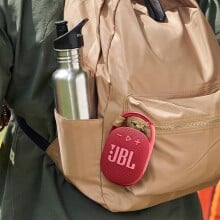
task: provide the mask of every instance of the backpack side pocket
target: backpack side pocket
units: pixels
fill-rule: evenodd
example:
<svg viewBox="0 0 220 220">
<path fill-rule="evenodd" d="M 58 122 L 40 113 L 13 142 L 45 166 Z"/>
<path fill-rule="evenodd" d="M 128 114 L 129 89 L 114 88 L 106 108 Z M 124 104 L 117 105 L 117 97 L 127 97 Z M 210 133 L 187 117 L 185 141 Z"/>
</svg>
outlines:
<svg viewBox="0 0 220 220">
<path fill-rule="evenodd" d="M 56 112 L 55 111 L 55 115 L 57 126 L 58 132 L 58 136 L 60 148 L 61 161 L 65 178 L 71 183 L 75 185 L 81 192 L 91 199 L 101 204 L 105 204 L 104 203 L 102 196 L 101 184 L 100 179 L 100 163 L 101 151 L 103 119 L 101 118 L 97 119 L 81 120 L 70 120 L 63 117 Z"/>
</svg>

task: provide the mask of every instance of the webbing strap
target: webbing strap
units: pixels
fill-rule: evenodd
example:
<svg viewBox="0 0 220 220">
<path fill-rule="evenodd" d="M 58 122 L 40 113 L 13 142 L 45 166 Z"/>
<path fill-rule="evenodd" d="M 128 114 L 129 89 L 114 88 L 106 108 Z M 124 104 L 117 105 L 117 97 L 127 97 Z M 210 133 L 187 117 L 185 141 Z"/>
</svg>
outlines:
<svg viewBox="0 0 220 220">
<path fill-rule="evenodd" d="M 164 11 L 160 3 L 160 0 L 144 0 L 145 6 L 147 7 L 149 15 L 150 15 L 150 17 L 157 21 L 162 22 L 166 19 L 166 16 Z"/>
<path fill-rule="evenodd" d="M 15 115 L 15 118 L 18 124 L 25 134 L 37 145 L 44 151 L 46 151 L 46 150 L 50 143 L 44 138 L 36 132 L 30 127 L 29 126 L 23 118 L 19 116 Z"/>
</svg>

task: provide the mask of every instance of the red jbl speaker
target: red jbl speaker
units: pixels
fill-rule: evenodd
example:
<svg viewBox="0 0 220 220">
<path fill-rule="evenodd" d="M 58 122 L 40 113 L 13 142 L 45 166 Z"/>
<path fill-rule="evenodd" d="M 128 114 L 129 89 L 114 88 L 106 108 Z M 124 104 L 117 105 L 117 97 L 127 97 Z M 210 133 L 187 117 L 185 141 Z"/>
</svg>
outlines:
<svg viewBox="0 0 220 220">
<path fill-rule="evenodd" d="M 137 183 L 141 178 L 145 172 L 152 152 L 155 139 L 155 130 L 154 126 L 152 122 L 148 117 L 143 114 L 136 112 L 127 112 L 121 116 L 125 118 L 130 117 L 137 117 L 147 122 L 151 132 L 151 136 L 150 138 L 144 133 L 134 128 L 129 127 L 125 127 L 113 128 L 107 139 L 102 153 L 101 160 L 101 169 L 106 178 L 111 181 L 117 184 L 125 186 L 133 185 Z"/>
</svg>

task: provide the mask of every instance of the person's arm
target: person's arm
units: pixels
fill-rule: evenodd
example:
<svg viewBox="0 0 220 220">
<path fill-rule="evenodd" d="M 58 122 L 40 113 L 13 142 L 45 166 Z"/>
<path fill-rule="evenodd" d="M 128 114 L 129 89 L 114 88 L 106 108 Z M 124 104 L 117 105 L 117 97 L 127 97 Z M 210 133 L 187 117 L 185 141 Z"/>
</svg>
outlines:
<svg viewBox="0 0 220 220">
<path fill-rule="evenodd" d="M 3 107 L 2 107 L 6 94 L 6 93 L 11 76 L 11 71 L 13 67 L 13 49 L 11 45 L 9 37 L 7 35 L 7 27 L 5 17 L 5 9 L 2 0 L 0 0 L 0 115 L 2 115 L 3 109 Z M 0 123 L 2 121 L 0 117 Z"/>
<path fill-rule="evenodd" d="M 207 19 L 212 27 L 220 44 L 220 0 L 197 0 L 198 3 L 201 9 L 205 15 Z"/>
</svg>

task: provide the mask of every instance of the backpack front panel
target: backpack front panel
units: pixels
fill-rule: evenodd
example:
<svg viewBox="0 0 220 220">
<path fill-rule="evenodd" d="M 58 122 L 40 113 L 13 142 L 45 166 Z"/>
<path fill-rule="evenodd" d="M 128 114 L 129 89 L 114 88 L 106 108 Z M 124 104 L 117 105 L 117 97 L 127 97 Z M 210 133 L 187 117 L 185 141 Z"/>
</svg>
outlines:
<svg viewBox="0 0 220 220">
<path fill-rule="evenodd" d="M 87 196 L 112 211 L 127 211 L 141 209 L 185 195 L 215 182 L 220 176 L 218 167 L 219 143 L 220 122 L 219 75 L 220 65 L 218 61 L 220 54 L 219 47 L 213 34 L 204 17 L 193 0 L 176 1 L 161 1 L 167 17 L 165 22 L 160 23 L 152 19 L 142 1 L 118 0 L 84 0 L 66 1 L 65 18 L 70 22 L 70 26 L 74 26 L 82 19 L 88 16 L 90 23 L 83 29 L 84 45 L 82 52 L 82 63 L 89 75 L 95 79 L 98 97 L 98 119 L 92 119 L 88 121 L 69 121 L 63 118 L 57 117 L 62 163 L 65 164 L 64 175 L 82 192 Z M 120 114 L 127 111 L 137 111 L 145 114 L 153 120 L 156 128 L 156 141 L 150 163 L 142 180 L 133 186 L 125 187 L 114 184 L 107 180 L 101 172 L 99 163 L 104 144 L 114 122 Z M 213 171 L 204 176 L 204 167 Z M 92 142 L 96 145 L 92 148 Z"/>
</svg>

